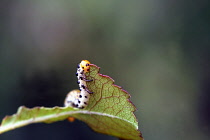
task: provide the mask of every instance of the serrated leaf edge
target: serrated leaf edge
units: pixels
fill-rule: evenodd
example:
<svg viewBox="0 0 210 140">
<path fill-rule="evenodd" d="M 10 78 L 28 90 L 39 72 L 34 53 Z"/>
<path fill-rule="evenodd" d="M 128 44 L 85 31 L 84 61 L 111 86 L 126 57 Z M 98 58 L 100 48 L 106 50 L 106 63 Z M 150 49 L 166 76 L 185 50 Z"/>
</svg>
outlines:
<svg viewBox="0 0 210 140">
<path fill-rule="evenodd" d="M 131 97 L 130 93 L 122 88 L 122 87 L 115 84 L 115 80 L 111 77 L 107 75 L 101 74 L 100 72 L 101 68 L 98 66 L 94 64 L 90 64 L 90 66 L 93 66 L 97 68 L 98 69 L 97 73 L 99 76 L 107 78 L 111 80 L 113 82 L 111 84 L 116 87 L 122 91 L 129 96 L 126 98 L 127 102 L 131 103 L 134 108 L 134 109 L 135 110 L 131 111 L 133 116 L 135 119 L 137 123 L 137 125 L 134 126 L 138 129 L 138 125 L 138 121 L 135 114 L 133 113 L 137 111 L 137 108 L 136 107 L 130 99 Z M 127 120 L 127 122 L 134 123 L 132 122 L 131 122 Z M 91 111 L 91 108 L 90 109 Z"/>
</svg>

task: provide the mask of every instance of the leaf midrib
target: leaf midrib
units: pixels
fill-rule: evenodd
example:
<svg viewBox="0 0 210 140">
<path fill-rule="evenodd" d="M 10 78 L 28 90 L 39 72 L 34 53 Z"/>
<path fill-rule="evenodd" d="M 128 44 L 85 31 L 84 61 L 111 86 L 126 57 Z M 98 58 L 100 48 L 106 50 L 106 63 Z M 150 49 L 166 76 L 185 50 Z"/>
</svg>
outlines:
<svg viewBox="0 0 210 140">
<path fill-rule="evenodd" d="M 15 122 L 16 123 L 11 123 L 0 126 L 0 134 L 9 130 L 11 130 L 19 127 L 24 126 L 29 124 L 42 122 L 55 118 L 55 114 L 51 114 L 51 115 L 40 116 L 39 118 L 39 116 L 35 118 L 31 118 Z M 121 118 L 117 116 L 112 115 L 105 113 L 91 111 L 85 110 L 79 110 L 77 111 L 67 111 L 59 113 L 56 114 L 56 117 L 69 116 L 75 114 L 81 114 L 96 115 L 109 117 L 122 120 L 131 124 L 135 126 L 136 130 L 139 127 L 133 124 L 135 123 L 128 120 Z M 41 107 L 39 108 L 43 108 L 45 107 Z M 62 108 L 64 109 L 67 107 Z M 47 109 L 49 108 L 44 108 Z M 62 109 L 61 107 L 60 109 Z M 17 113 L 16 115 L 18 115 Z M 12 115 L 11 117 L 13 117 Z"/>
</svg>

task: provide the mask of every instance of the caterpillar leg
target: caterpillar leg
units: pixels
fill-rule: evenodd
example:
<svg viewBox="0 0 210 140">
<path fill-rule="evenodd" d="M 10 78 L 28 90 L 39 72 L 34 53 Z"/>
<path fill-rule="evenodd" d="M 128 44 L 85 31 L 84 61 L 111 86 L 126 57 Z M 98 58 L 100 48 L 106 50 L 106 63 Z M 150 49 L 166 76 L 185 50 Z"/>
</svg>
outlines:
<svg viewBox="0 0 210 140">
<path fill-rule="evenodd" d="M 82 88 L 90 94 L 94 93 L 89 90 L 88 89 L 85 85 L 81 85 Z"/>
<path fill-rule="evenodd" d="M 87 89 L 86 90 L 89 94 L 93 94 L 95 92 L 92 92 Z"/>
<path fill-rule="evenodd" d="M 88 78 L 87 80 L 85 76 L 81 76 L 80 75 L 79 80 L 82 80 L 87 82 L 94 81 L 92 79 L 88 80 Z M 77 74 L 77 76 L 78 76 L 78 75 Z"/>
<path fill-rule="evenodd" d="M 94 81 L 91 79 L 89 80 L 85 78 L 83 80 L 87 82 Z"/>
</svg>

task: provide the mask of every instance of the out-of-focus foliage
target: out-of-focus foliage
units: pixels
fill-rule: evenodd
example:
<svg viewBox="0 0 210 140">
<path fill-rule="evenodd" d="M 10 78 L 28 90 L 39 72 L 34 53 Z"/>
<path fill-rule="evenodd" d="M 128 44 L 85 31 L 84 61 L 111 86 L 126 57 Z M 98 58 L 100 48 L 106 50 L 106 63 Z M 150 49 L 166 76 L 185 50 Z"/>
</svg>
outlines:
<svg viewBox="0 0 210 140">
<path fill-rule="evenodd" d="M 209 87 L 210 79 L 209 75 L 210 65 L 209 66 L 210 55 L 209 38 L 210 34 L 209 1 L 192 1 L 188 2 L 179 0 L 174 1 L 152 0 L 133 0 L 129 1 L 115 0 L 98 1 L 94 0 L 84 1 L 63 1 L 65 0 L 47 2 L 39 0 L 35 1 L 16 0 L 10 1 L 2 0 L 0 6 L 0 103 L 0 120 L 7 114 L 13 114 L 19 106 L 24 105 L 28 107 L 41 106 L 51 107 L 57 105 L 61 106 L 65 97 L 69 90 L 77 88 L 76 79 L 71 73 L 75 73 L 77 64 L 82 59 L 87 59 L 99 65 L 103 68 L 102 73 L 109 75 L 115 79 L 117 85 L 121 85 L 132 94 L 131 100 L 139 110 L 136 114 L 140 124 L 139 128 L 142 132 L 145 139 L 155 140 L 158 139 L 169 139 L 173 140 L 182 139 L 209 139 L 210 130 Z M 79 140 L 90 136 L 94 139 L 115 139 L 115 138 L 93 133 L 83 122 L 76 121 L 74 125 L 62 122 L 40 127 L 40 125 L 33 125 L 6 133 L 0 136 L 1 140 L 14 139 L 20 140 L 29 139 L 43 139 L 43 132 L 45 139 L 65 139 L 70 137 L 79 136 Z M 80 135 L 82 131 L 85 135 Z"/>
</svg>

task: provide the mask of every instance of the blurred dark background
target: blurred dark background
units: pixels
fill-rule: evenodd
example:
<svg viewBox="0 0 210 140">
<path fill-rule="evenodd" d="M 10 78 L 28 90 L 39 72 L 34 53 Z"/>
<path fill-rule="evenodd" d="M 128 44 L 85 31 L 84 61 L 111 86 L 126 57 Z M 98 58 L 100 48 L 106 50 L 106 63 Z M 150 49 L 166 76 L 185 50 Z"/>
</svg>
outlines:
<svg viewBox="0 0 210 140">
<path fill-rule="evenodd" d="M 132 95 L 131 100 L 139 110 L 135 112 L 139 121 L 139 128 L 143 134 L 145 140 L 196 140 L 200 139 L 205 140 L 209 139 L 210 133 L 210 44 L 210 20 L 209 16 L 210 12 L 209 1 L 190 1 L 190 2 L 179 0 L 174 1 L 158 0 L 111 0 L 99 1 L 95 0 L 77 1 L 68 1 L 64 0 L 56 1 L 51 1 L 1 0 L 0 3 L 0 120 L 6 115 L 10 115 L 16 113 L 18 107 L 24 105 L 28 107 L 41 106 L 49 107 L 58 106 L 63 106 L 63 101 L 66 95 L 70 90 L 78 88 L 75 74 L 77 65 L 81 60 L 86 59 L 95 64 L 101 67 L 101 73 L 111 76 L 116 81 L 115 84 L 120 85 Z M 11 131 L 5 133 L 0 136 L 0 140 L 41 140 L 48 139 L 52 140 L 63 139 L 71 139 L 75 140 L 86 139 L 116 140 L 117 138 L 93 132 L 85 123 L 78 121 L 71 123 L 65 121 L 49 124 L 34 124 Z"/>
</svg>

